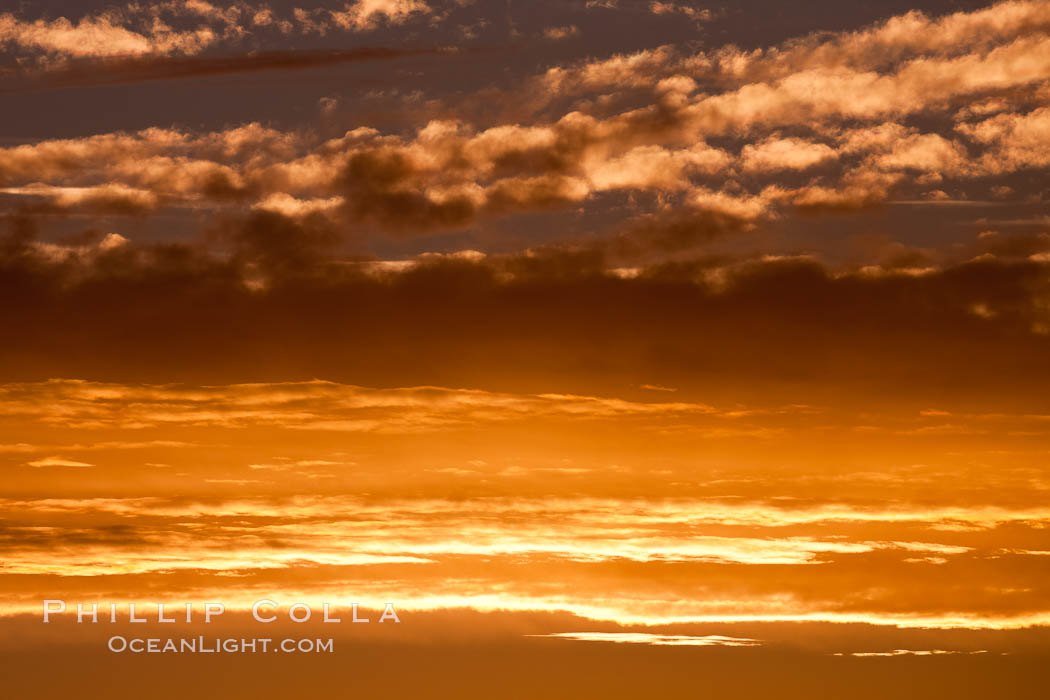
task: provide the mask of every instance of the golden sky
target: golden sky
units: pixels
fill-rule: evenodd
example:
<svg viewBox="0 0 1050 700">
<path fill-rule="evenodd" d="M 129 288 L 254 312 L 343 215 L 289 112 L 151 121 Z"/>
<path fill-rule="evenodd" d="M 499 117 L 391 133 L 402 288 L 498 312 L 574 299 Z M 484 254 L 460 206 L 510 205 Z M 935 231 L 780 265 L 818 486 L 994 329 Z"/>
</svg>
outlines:
<svg viewBox="0 0 1050 700">
<path fill-rule="evenodd" d="M 1050 189 L 1050 2 L 735 3 L 580 1 L 355 0 L 319 4 L 173 1 L 126 4 L 44 2 L 0 11 L 0 666 L 11 698 L 141 697 L 140 684 L 171 677 L 149 696 L 318 697 L 351 690 L 390 697 L 770 697 L 1039 698 L 1050 634 Z M 110 634 L 277 634 L 335 636 L 336 657 L 131 657 L 105 651 Z M 374 619 L 392 601 L 401 625 L 253 624 L 245 608 L 260 599 L 365 608 Z M 219 624 L 130 625 L 126 606 L 214 602 L 230 608 Z M 120 606 L 119 623 L 75 624 L 75 603 Z M 40 622 L 45 598 L 71 604 L 55 625 Z"/>
</svg>

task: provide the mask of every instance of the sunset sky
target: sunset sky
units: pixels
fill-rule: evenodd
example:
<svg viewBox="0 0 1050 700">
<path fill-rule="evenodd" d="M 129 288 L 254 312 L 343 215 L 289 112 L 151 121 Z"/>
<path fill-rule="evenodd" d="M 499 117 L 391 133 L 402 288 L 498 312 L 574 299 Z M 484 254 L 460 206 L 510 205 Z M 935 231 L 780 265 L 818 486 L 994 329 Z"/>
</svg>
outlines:
<svg viewBox="0 0 1050 700">
<path fill-rule="evenodd" d="M 0 696 L 15 698 L 367 697 L 444 698 L 1043 698 L 1050 651 L 1050 0 L 700 3 L 633 0 L 339 0 L 325 3 L 179 0 L 122 4 L 46 1 L 0 5 Z M 274 636 L 244 612 L 258 599 L 364 607 L 374 619 L 392 601 L 402 624 L 275 624 L 293 636 L 336 637 L 335 656 L 130 657 L 105 650 L 110 634 Z M 110 605 L 222 601 L 230 608 L 219 624 L 75 624 L 75 611 L 44 627 L 44 599 Z"/>
</svg>

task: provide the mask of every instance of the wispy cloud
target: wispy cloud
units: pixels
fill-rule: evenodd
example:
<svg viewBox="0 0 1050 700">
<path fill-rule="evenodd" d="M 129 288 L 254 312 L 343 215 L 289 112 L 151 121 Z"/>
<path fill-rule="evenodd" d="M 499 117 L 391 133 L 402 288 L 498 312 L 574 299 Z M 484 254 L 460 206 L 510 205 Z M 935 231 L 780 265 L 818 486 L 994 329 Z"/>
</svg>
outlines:
<svg viewBox="0 0 1050 700">
<path fill-rule="evenodd" d="M 738 647 L 758 646 L 764 644 L 760 640 L 713 635 L 701 636 L 661 634 L 630 632 L 569 632 L 540 635 L 527 635 L 531 637 L 539 637 L 556 638 L 579 641 L 607 642 L 625 644 L 642 644 L 656 646 L 715 646 Z"/>
<path fill-rule="evenodd" d="M 67 467 L 80 468 L 93 467 L 94 465 L 89 463 L 81 462 L 57 456 L 53 456 L 27 462 L 29 466 L 37 468 L 56 467 Z"/>
<path fill-rule="evenodd" d="M 896 649 L 896 650 L 881 652 L 864 652 L 836 653 L 835 656 L 875 657 L 916 656 L 927 656 L 985 654 L 987 650 L 968 651 L 954 650 L 943 650 L 939 649 L 925 650 Z"/>
<path fill-rule="evenodd" d="M 265 4 L 238 3 L 220 6 L 201 0 L 169 0 L 158 3 L 115 6 L 99 13 L 70 18 L 28 19 L 11 12 L 0 14 L 0 48 L 14 49 L 23 55 L 41 55 L 45 69 L 64 58 L 88 58 L 193 56 L 213 46 L 239 46 L 251 35 L 274 33 L 281 35 L 322 35 L 332 32 L 368 32 L 384 24 L 397 25 L 432 12 L 424 0 L 352 0 L 339 9 L 297 9 L 283 17 Z M 169 23 L 174 20 L 186 27 L 174 30 Z"/>
</svg>

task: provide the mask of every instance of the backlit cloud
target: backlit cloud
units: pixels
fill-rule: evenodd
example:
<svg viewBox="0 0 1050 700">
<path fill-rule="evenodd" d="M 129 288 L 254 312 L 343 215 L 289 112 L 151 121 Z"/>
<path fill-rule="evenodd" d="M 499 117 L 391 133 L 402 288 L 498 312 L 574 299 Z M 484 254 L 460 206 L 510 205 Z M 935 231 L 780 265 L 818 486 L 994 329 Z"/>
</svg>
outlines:
<svg viewBox="0 0 1050 700">
<path fill-rule="evenodd" d="M 244 638 L 252 601 L 309 602 L 316 618 L 288 635 L 324 637 L 319 605 L 396 605 L 404 623 L 330 633 L 368 669 L 394 649 L 427 673 L 379 675 L 386 696 L 497 696 L 510 676 L 522 696 L 549 696 L 552 678 L 566 697 L 677 697 L 695 693 L 698 677 L 713 697 L 948 695 L 999 697 L 1039 686 L 1049 628 L 1050 238 L 1045 175 L 1050 163 L 1050 1 L 1010 0 L 979 6 L 811 3 L 772 12 L 766 3 L 631 2 L 511 3 L 486 0 L 340 0 L 326 3 L 166 0 L 73 8 L 25 6 L 0 12 L 0 79 L 5 129 L 0 147 L 0 389 L 0 574 L 4 691 L 13 698 L 39 695 L 39 668 L 69 669 L 49 680 L 72 696 L 102 684 L 98 651 L 125 623 L 77 624 L 75 603 L 145 603 L 223 600 L 230 612 L 216 627 L 168 625 L 188 637 L 217 630 Z M 223 683 L 244 693 L 324 696 L 339 675 L 259 673 L 250 656 L 225 665 Z M 215 673 L 189 665 L 162 689 L 170 696 L 207 695 Z M 60 596 L 70 604 L 55 625 L 39 625 L 40 601 Z M 915 681 L 902 689 L 870 669 L 903 663 Z M 350 685 L 366 696 L 380 682 L 356 670 Z"/>
</svg>

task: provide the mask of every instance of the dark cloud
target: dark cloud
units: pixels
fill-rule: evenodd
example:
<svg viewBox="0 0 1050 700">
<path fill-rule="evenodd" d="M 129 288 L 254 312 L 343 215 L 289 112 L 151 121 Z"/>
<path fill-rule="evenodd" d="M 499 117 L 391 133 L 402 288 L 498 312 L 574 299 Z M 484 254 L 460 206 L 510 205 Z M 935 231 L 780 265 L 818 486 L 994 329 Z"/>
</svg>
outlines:
<svg viewBox="0 0 1050 700">
<path fill-rule="evenodd" d="M 272 51 L 224 56 L 160 56 L 105 58 L 69 62 L 65 68 L 43 72 L 16 69 L 0 70 L 8 87 L 0 87 L 0 94 L 10 94 L 42 89 L 97 85 L 112 85 L 164 80 L 195 78 L 220 75 L 274 71 L 291 71 L 362 62 L 386 61 L 407 57 L 433 57 L 452 53 L 434 48 L 413 49 L 380 47 L 365 47 L 345 50 L 297 50 Z"/>
<path fill-rule="evenodd" d="M 1050 234 L 1046 233 L 1026 234 L 1004 234 L 992 233 L 982 236 L 978 241 L 978 248 L 980 253 L 1013 258 L 1024 258 L 1050 251 Z"/>
<path fill-rule="evenodd" d="M 219 221 L 209 232 L 219 244 L 232 250 L 232 264 L 242 271 L 248 266 L 269 277 L 274 275 L 279 280 L 285 276 L 308 275 L 312 277 L 317 275 L 316 265 L 324 265 L 327 261 L 327 255 L 342 239 L 340 232 L 325 216 L 313 215 L 294 220 L 276 213 L 261 211 L 243 217 L 231 217 Z"/>
<path fill-rule="evenodd" d="M 722 261 L 710 258 L 638 269 L 632 278 L 607 272 L 605 254 L 594 250 L 551 249 L 487 259 L 430 256 L 402 271 L 331 256 L 335 233 L 322 221 L 294 221 L 275 214 L 258 214 L 217 232 L 232 254 L 223 258 L 186 245 L 123 245 L 68 257 L 45 256 L 24 222 L 2 239 L 3 297 L 19 301 L 3 307 L 3 325 L 17 342 L 4 345 L 5 379 L 81 376 L 101 379 L 221 381 L 318 377 L 369 385 L 439 385 L 544 389 L 567 382 L 575 389 L 597 392 L 625 383 L 656 382 L 702 395 L 756 393 L 854 394 L 857 401 L 912 397 L 1036 402 L 1050 379 L 1046 370 L 1048 273 L 1045 262 L 984 258 L 915 275 L 885 271 L 837 272 L 809 259 Z"/>
</svg>

